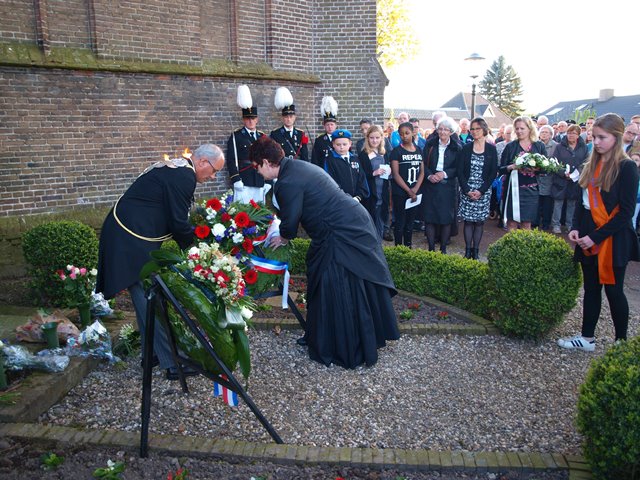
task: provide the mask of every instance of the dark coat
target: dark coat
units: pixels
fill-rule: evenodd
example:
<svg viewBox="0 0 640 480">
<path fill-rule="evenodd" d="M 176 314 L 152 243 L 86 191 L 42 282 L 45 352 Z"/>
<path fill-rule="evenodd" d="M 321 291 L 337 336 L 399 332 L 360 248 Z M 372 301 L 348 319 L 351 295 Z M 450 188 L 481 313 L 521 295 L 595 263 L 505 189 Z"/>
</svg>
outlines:
<svg viewBox="0 0 640 480">
<path fill-rule="evenodd" d="M 115 207 L 117 217 L 127 229 L 141 236 L 155 239 L 170 233 L 181 248 L 186 248 L 194 240 L 192 227 L 188 220 L 188 215 L 196 186 L 195 171 L 189 167 L 181 167 L 175 168 L 163 167 L 153 169 L 137 178 L 118 201 Z M 162 242 L 142 240 L 129 233 L 117 222 L 112 209 L 107 216 L 101 229 L 96 292 L 103 292 L 105 298 L 110 299 L 139 280 L 139 274 L 143 265 L 150 260 L 149 253 L 160 248 Z"/>
<path fill-rule="evenodd" d="M 372 218 L 375 214 L 375 209 L 378 199 L 378 194 L 376 186 L 376 179 L 373 175 L 373 170 L 370 158 L 369 157 L 365 150 L 361 150 L 358 155 L 358 160 L 364 172 L 369 192 L 369 197 L 363 200 L 362 203 L 372 216 Z M 389 197 L 389 180 L 383 180 L 383 188 L 381 193 L 384 207 L 385 203 L 384 199 Z M 386 164 L 389 164 L 388 155 L 389 157 L 389 152 L 387 151 L 384 156 Z"/>
<path fill-rule="evenodd" d="M 611 220 L 601 227 L 597 228 L 589 210 L 585 209 L 582 200 L 577 201 L 572 226 L 578 230 L 580 237 L 588 235 L 594 243 L 599 244 L 608 237 L 613 237 L 613 266 L 624 266 L 630 261 L 640 261 L 640 247 L 638 243 L 638 239 L 631 221 L 635 210 L 639 179 L 638 169 L 634 161 L 623 159 L 618 176 L 608 192 L 601 189 L 601 196 L 607 212 L 611 212 L 617 204 L 620 208 L 618 212 Z M 596 256 L 586 257 L 579 246 L 575 247 L 575 259 L 583 263 L 591 263 L 595 261 Z"/>
<path fill-rule="evenodd" d="M 568 141 L 566 135 L 556 146 L 554 152 L 554 157 L 561 163 L 570 166 L 570 174 L 576 170 L 581 171 L 582 167 L 588 156 L 588 149 L 583 139 L 579 136 L 575 150 L 569 148 Z M 568 199 L 575 200 L 580 198 L 582 190 L 578 183 L 570 179 L 566 178 L 564 170 L 553 175 L 551 190 L 551 196 L 556 200 L 561 200 Z"/>
<path fill-rule="evenodd" d="M 498 165 L 497 151 L 495 146 L 485 141 L 484 160 L 482 175 L 483 183 L 478 190 L 483 195 L 491 186 L 493 181 L 497 175 Z M 473 151 L 473 143 L 468 143 L 463 146 L 458 155 L 458 177 L 460 188 L 463 194 L 467 194 L 470 190 L 468 183 L 471 167 L 471 155 Z"/>
<path fill-rule="evenodd" d="M 355 155 L 349 152 L 349 161 L 347 162 L 332 149 L 330 154 L 325 160 L 324 169 L 336 182 L 343 191 L 353 197 L 356 197 L 360 202 L 370 196 L 370 191 L 367 182 L 365 172 L 360 163 Z"/>
<path fill-rule="evenodd" d="M 273 140 L 280 144 L 284 151 L 286 156 L 292 157 L 307 161 L 309 160 L 308 147 L 307 145 L 308 139 L 303 131 L 294 127 L 292 136 L 286 130 L 284 126 L 282 126 L 275 130 L 271 131 L 270 136 Z M 306 139 L 306 144 L 302 139 Z"/>
<path fill-rule="evenodd" d="M 233 132 L 229 138 L 227 144 L 226 162 L 229 175 L 229 179 L 231 184 L 241 180 L 245 186 L 256 187 L 264 187 L 264 179 L 252 166 L 249 156 L 249 148 L 253 142 L 246 128 L 242 127 Z M 257 137 L 260 138 L 264 133 L 257 130 Z M 234 137 L 235 139 L 235 149 L 234 146 Z"/>
<path fill-rule="evenodd" d="M 332 140 L 330 136 L 326 133 L 319 136 L 315 139 L 313 147 L 312 154 L 311 162 L 318 166 L 323 167 L 326 159 L 330 154 L 332 150 Z"/>
</svg>

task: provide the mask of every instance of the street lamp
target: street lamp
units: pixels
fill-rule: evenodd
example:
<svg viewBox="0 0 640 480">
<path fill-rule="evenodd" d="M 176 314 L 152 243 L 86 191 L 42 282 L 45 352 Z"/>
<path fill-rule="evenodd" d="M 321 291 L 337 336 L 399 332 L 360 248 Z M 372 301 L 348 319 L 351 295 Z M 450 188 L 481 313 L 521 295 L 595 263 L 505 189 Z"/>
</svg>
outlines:
<svg viewBox="0 0 640 480">
<path fill-rule="evenodd" d="M 471 119 L 475 118 L 475 106 L 476 84 L 476 79 L 479 75 L 478 71 L 480 63 L 486 59 L 477 53 L 472 53 L 469 57 L 465 58 L 465 62 L 469 62 L 472 81 L 471 104 Z"/>
</svg>

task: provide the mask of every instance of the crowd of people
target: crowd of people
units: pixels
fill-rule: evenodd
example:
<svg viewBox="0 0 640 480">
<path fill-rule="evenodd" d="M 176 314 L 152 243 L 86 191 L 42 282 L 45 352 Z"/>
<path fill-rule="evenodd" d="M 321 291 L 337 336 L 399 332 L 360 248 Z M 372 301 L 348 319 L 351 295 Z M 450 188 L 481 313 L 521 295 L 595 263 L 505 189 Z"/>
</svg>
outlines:
<svg viewBox="0 0 640 480">
<path fill-rule="evenodd" d="M 268 191 L 281 219 L 280 234 L 271 241 L 276 248 L 295 237 L 301 224 L 312 240 L 307 257 L 308 301 L 307 329 L 298 344 L 308 346 L 310 358 L 327 365 L 336 364 L 346 368 L 377 363 L 377 349 L 400 336 L 391 298 L 396 292 L 382 248 L 383 238 L 411 248 L 414 231 L 423 231 L 430 251 L 439 240 L 441 254 L 446 254 L 449 237 L 457 233 L 458 219 L 462 219 L 466 258 L 477 260 L 485 222 L 495 212 L 508 230 L 538 227 L 560 234 L 563 221 L 584 276 L 584 308 L 582 333 L 559 341 L 560 347 L 588 351 L 595 350 L 594 330 L 600 314 L 602 286 L 609 301 L 617 340 L 626 340 L 629 311 L 623 287 L 627 262 L 640 260 L 640 249 L 635 229 L 640 205 L 639 175 L 640 161 L 640 114 L 627 124 L 615 113 L 587 119 L 583 126 L 568 121 L 550 125 L 546 117 L 519 117 L 493 134 L 484 118 L 454 120 L 441 111 L 433 113 L 433 130 L 420 130 L 419 121 L 403 112 L 398 117 L 398 129 L 383 128 L 364 118 L 360 123 L 361 138 L 354 145 L 351 131 L 337 128 L 337 101 L 326 96 L 321 104 L 324 132 L 314 140 L 309 157 L 309 137 L 295 126 L 296 114 L 292 96 L 286 88 L 277 91 L 275 104 L 282 112 L 283 124 L 267 135 L 257 129 L 258 114 L 245 85 L 237 91 L 243 125 L 228 137 L 226 156 L 216 145 L 201 145 L 191 158 L 161 162 L 146 170 L 116 203 L 101 229 L 98 288 L 109 299 L 125 287 L 131 294 L 143 336 L 146 303 L 138 275 L 149 254 L 171 235 L 183 248 L 195 240 L 186 216 L 197 184 L 215 178 L 225 163 L 237 200 L 264 202 Z M 523 167 L 515 160 L 526 153 L 558 158 L 564 167 L 561 171 L 546 173 Z M 167 379 L 179 378 L 161 328 L 157 328 L 153 346 L 161 367 L 167 369 Z"/>
</svg>

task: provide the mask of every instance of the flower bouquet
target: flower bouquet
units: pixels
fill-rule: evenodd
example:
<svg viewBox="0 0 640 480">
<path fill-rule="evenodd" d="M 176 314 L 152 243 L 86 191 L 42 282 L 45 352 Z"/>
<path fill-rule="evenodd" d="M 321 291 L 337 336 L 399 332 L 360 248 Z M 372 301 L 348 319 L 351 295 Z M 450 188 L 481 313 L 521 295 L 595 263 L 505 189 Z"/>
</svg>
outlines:
<svg viewBox="0 0 640 480">
<path fill-rule="evenodd" d="M 515 158 L 514 162 L 517 169 L 527 169 L 534 170 L 541 173 L 555 173 L 564 170 L 564 166 L 558 162 L 556 158 L 550 158 L 538 153 L 525 153 Z"/>
<path fill-rule="evenodd" d="M 66 304 L 70 307 L 75 307 L 90 303 L 96 280 L 97 270 L 94 268 L 90 270 L 84 267 L 77 267 L 73 265 L 67 265 L 66 270 L 61 269 L 57 270 L 55 274 L 58 279 L 64 283 L 64 287 Z"/>
<path fill-rule="evenodd" d="M 279 280 L 279 275 L 275 275 L 256 270 L 251 259 L 251 255 L 256 255 L 256 246 L 260 245 L 260 256 L 278 262 L 289 263 L 291 256 L 291 250 L 289 245 L 273 249 L 267 246 L 267 235 L 278 223 L 277 218 L 268 208 L 252 200 L 247 204 L 234 201 L 233 194 L 229 191 L 220 197 L 216 197 L 203 201 L 196 206 L 195 213 L 191 216 L 191 220 L 194 225 L 194 234 L 201 242 L 213 244 L 217 244 L 219 251 L 235 257 L 238 261 L 238 266 L 244 273 L 244 277 L 250 293 L 254 295 L 273 289 Z"/>
</svg>

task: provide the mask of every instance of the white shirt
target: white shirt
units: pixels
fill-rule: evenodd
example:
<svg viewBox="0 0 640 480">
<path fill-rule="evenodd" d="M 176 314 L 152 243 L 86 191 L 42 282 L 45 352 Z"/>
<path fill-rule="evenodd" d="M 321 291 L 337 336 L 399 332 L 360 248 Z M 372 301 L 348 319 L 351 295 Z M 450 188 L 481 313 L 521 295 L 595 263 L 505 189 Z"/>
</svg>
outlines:
<svg viewBox="0 0 640 480">
<path fill-rule="evenodd" d="M 438 161 L 436 167 L 436 172 L 439 171 L 443 171 L 444 173 L 444 167 L 445 151 L 448 146 L 450 143 L 450 138 L 448 142 L 448 143 L 444 145 L 440 142 L 438 144 Z M 447 178 L 446 172 L 445 174 L 445 178 Z"/>
</svg>

